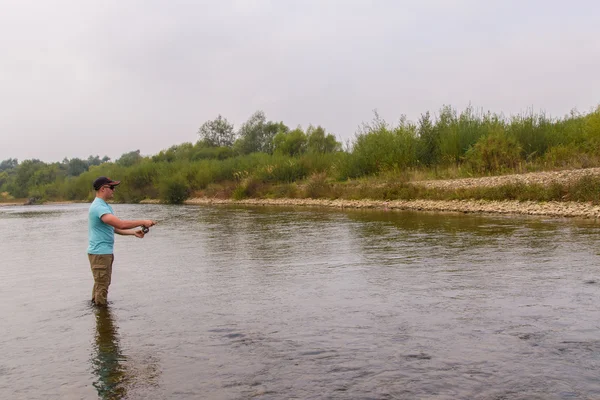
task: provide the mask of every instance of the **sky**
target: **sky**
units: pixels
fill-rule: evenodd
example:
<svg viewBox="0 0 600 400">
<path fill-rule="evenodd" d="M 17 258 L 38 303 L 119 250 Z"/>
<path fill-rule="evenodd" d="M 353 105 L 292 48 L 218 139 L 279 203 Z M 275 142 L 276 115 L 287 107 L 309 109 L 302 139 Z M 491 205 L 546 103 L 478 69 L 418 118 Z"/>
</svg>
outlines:
<svg viewBox="0 0 600 400">
<path fill-rule="evenodd" d="M 51 0 L 0 0 L 0 158 L 37 159 L 48 162 L 99 155 L 117 159 L 126 152 L 140 150 L 142 155 L 152 155 L 171 146 L 198 140 L 197 132 L 202 123 L 221 115 L 238 127 L 259 109 L 271 120 L 282 121 L 290 127 L 320 125 L 343 142 L 353 139 L 360 125 L 373 119 L 374 110 L 392 125 L 404 115 L 413 122 L 428 110 L 435 115 L 444 104 L 461 110 L 468 106 L 509 116 L 532 110 L 558 118 L 575 109 L 586 113 L 600 105 L 600 1 L 509 0 L 187 0 Z"/>
</svg>

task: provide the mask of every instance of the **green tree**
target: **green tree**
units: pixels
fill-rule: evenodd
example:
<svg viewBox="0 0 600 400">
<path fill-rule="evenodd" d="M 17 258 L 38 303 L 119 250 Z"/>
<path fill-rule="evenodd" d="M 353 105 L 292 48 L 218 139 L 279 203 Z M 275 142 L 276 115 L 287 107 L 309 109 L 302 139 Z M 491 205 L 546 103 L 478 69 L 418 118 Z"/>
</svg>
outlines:
<svg viewBox="0 0 600 400">
<path fill-rule="evenodd" d="M 198 129 L 198 135 L 203 143 L 212 147 L 231 147 L 235 141 L 236 137 L 233 124 L 230 124 L 227 120 L 220 115 L 215 120 L 207 121 Z"/>
<path fill-rule="evenodd" d="M 274 152 L 274 145 L 273 138 L 280 132 L 288 132 L 290 129 L 281 122 L 277 123 L 271 121 L 267 122 L 265 114 L 261 111 L 257 111 L 241 126 L 238 133 L 239 137 L 234 146 L 236 150 L 239 154 L 248 154 L 256 152 L 260 152 L 270 154 Z"/>
<path fill-rule="evenodd" d="M 439 158 L 439 138 L 438 131 L 434 129 L 429 112 L 421 115 L 418 125 L 418 139 L 417 156 L 419 161 L 426 166 L 431 166 L 437 163 Z"/>
<path fill-rule="evenodd" d="M 72 159 L 68 161 L 67 168 L 67 175 L 70 176 L 78 176 L 89 169 L 89 164 L 85 161 L 78 158 L 72 158 Z"/>
<path fill-rule="evenodd" d="M 7 185 L 7 189 L 14 197 L 23 198 L 28 196 L 29 188 L 35 184 L 32 179 L 36 172 L 44 168 L 46 164 L 39 160 L 35 159 L 26 160 L 19 164 L 15 171 L 15 174 L 11 180 Z"/>
<path fill-rule="evenodd" d="M 15 169 L 18 165 L 19 164 L 17 159 L 9 158 L 0 162 L 0 171 L 3 171 Z"/>
<path fill-rule="evenodd" d="M 108 156 L 104 156 L 101 160 L 98 155 L 94 156 L 90 155 L 87 160 L 86 162 L 87 162 L 88 167 L 93 166 L 101 165 L 102 163 L 110 161 L 110 159 Z"/>
<path fill-rule="evenodd" d="M 310 153 L 330 153 L 335 152 L 341 150 L 341 143 L 337 141 L 334 135 L 330 134 L 326 134 L 325 130 L 320 126 L 314 127 L 310 125 L 306 132 L 307 140 L 307 151 Z"/>
<path fill-rule="evenodd" d="M 129 167 L 134 165 L 141 161 L 143 158 L 140 154 L 140 149 L 126 153 L 122 154 L 120 158 L 116 160 L 116 164 L 117 164 L 124 167 Z"/>
<path fill-rule="evenodd" d="M 441 162 L 447 164 L 459 164 L 461 159 L 462 151 L 460 137 L 460 133 L 458 127 L 458 118 L 456 110 L 449 106 L 444 106 L 440 111 L 439 119 L 436 121 L 435 128 L 439 139 L 440 159 Z"/>
<path fill-rule="evenodd" d="M 4 184 L 8 182 L 9 176 L 7 172 L 5 171 L 0 171 L 0 187 L 1 189 L 4 185 Z"/>
<path fill-rule="evenodd" d="M 307 139 L 306 135 L 300 127 L 290 132 L 280 132 L 274 137 L 273 141 L 274 143 L 275 153 L 284 155 L 295 156 L 304 153 L 306 149 Z"/>
<path fill-rule="evenodd" d="M 29 180 L 28 184 L 31 188 L 31 186 L 37 186 L 51 184 L 64 177 L 64 171 L 62 173 L 58 163 L 54 163 L 52 164 L 45 164 L 36 170 L 33 174 Z"/>
</svg>

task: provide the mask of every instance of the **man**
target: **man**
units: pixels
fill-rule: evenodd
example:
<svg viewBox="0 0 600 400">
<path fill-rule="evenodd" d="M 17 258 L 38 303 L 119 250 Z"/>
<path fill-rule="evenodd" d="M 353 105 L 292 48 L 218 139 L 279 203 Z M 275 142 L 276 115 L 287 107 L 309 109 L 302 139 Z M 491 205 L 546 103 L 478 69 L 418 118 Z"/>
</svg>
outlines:
<svg viewBox="0 0 600 400">
<path fill-rule="evenodd" d="M 157 223 L 151 220 L 122 220 L 115 216 L 112 207 L 106 202 L 114 197 L 114 191 L 121 181 L 115 181 L 103 176 L 96 179 L 93 183 L 96 196 L 89 209 L 89 219 L 88 223 L 89 237 L 88 256 L 94 279 L 94 284 L 92 296 L 92 303 L 101 306 L 106 306 L 108 289 L 111 282 L 112 268 L 114 257 L 113 253 L 114 243 L 114 233 L 121 235 L 133 235 L 139 238 L 144 238 L 146 229 L 132 229 L 138 227 L 149 228 Z"/>
</svg>

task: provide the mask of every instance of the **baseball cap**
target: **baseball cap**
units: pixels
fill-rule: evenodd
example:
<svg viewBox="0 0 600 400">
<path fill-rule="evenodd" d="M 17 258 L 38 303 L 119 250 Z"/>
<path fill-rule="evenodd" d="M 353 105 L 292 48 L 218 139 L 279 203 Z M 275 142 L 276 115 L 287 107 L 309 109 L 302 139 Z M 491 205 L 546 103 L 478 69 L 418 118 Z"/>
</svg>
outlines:
<svg viewBox="0 0 600 400">
<path fill-rule="evenodd" d="M 110 178 L 102 176 L 98 178 L 93 182 L 93 186 L 96 191 L 100 189 L 102 186 L 106 185 L 115 186 L 119 185 L 122 181 L 115 181 L 110 179 Z"/>
</svg>

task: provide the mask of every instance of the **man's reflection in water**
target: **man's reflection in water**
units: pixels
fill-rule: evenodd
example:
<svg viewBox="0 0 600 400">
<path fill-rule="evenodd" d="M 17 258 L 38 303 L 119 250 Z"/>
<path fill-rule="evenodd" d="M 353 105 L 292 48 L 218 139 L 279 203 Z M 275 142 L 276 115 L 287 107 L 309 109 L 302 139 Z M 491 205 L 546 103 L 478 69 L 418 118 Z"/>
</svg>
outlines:
<svg viewBox="0 0 600 400">
<path fill-rule="evenodd" d="M 130 397 L 133 393 L 141 398 L 148 398 L 159 389 L 157 381 L 160 373 L 158 360 L 154 354 L 134 353 L 133 358 L 124 355 L 120 345 L 120 339 L 114 316 L 109 307 L 94 307 L 94 313 L 96 320 L 96 332 L 93 345 L 94 350 L 91 361 L 94 377 L 93 384 L 97 391 L 100 399 L 107 400 L 118 400 Z"/>
<path fill-rule="evenodd" d="M 96 327 L 96 332 L 94 345 L 95 353 L 92 358 L 92 365 L 94 374 L 96 379 L 93 384 L 97 390 L 98 394 L 101 399 L 121 399 L 126 397 L 128 382 L 128 376 L 125 364 L 127 358 L 123 355 L 119 345 L 119 337 L 117 327 L 115 326 L 113 316 L 109 307 L 95 307 Z"/>
</svg>

